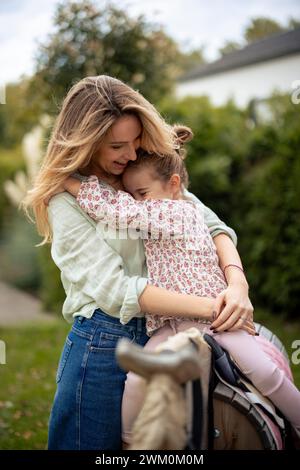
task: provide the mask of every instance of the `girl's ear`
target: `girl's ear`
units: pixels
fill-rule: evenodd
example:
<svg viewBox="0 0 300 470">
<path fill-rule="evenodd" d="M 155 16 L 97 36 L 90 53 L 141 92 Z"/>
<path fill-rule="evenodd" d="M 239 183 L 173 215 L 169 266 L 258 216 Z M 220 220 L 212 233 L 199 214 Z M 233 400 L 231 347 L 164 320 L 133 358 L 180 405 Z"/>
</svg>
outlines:
<svg viewBox="0 0 300 470">
<path fill-rule="evenodd" d="M 171 185 L 174 189 L 180 188 L 181 184 L 181 179 L 180 175 L 175 173 L 175 174 L 172 175 L 169 181 Z"/>
</svg>

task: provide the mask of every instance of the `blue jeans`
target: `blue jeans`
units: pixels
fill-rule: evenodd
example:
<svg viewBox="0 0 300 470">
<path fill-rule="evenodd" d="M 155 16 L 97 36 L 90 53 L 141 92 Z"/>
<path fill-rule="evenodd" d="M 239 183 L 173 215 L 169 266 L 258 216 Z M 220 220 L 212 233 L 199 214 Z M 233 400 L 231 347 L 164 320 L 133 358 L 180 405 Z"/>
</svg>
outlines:
<svg viewBox="0 0 300 470">
<path fill-rule="evenodd" d="M 70 332 L 67 337 L 59 362 L 56 378 L 57 388 L 50 417 L 49 426 L 48 449 L 83 450 L 121 450 L 121 404 L 126 374 L 117 364 L 115 356 L 115 350 L 117 342 L 120 338 L 125 337 L 143 346 L 149 338 L 146 334 L 145 318 L 135 318 L 125 325 L 120 324 L 119 319 L 112 317 L 97 309 L 91 318 L 76 317 Z"/>
</svg>

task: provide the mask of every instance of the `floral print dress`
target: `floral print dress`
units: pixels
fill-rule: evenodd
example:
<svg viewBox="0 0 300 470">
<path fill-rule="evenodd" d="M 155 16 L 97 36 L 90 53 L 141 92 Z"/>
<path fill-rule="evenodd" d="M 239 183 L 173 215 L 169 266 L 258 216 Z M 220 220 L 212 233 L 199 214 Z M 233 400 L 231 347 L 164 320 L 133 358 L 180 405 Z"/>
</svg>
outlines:
<svg viewBox="0 0 300 470">
<path fill-rule="evenodd" d="M 148 283 L 174 292 L 214 298 L 222 291 L 228 287 L 223 272 L 219 266 L 216 248 L 199 206 L 196 202 L 184 200 L 156 199 L 137 201 L 127 192 L 115 190 L 105 182 L 99 181 L 97 177 L 93 175 L 81 183 L 77 199 L 80 206 L 90 217 L 115 229 L 128 229 L 128 236 L 141 236 L 144 242 L 146 259 L 148 271 Z M 146 314 L 146 322 L 147 334 L 150 336 L 167 322 L 177 331 L 176 325 L 187 317 L 164 316 L 162 311 L 162 315 Z M 196 317 L 195 321 L 201 323 L 209 322 Z"/>
</svg>

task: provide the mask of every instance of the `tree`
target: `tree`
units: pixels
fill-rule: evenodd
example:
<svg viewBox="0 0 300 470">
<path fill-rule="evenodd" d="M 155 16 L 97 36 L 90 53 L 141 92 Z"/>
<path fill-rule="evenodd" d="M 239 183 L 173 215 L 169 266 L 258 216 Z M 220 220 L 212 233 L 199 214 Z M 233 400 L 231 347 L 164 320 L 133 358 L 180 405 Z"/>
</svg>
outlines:
<svg viewBox="0 0 300 470">
<path fill-rule="evenodd" d="M 52 110 L 60 102 L 72 84 L 76 81 L 86 76 L 104 74 L 115 76 L 136 88 L 149 99 L 154 102 L 158 101 L 161 96 L 170 92 L 177 76 L 183 72 L 185 54 L 180 51 L 177 43 L 164 32 L 160 26 L 147 22 L 142 15 L 136 18 L 129 17 L 127 13 L 112 5 L 101 9 L 89 0 L 84 0 L 80 2 L 69 1 L 59 4 L 54 19 L 54 33 L 50 35 L 46 43 L 41 45 L 36 58 L 36 72 L 32 80 L 30 97 L 31 101 L 39 100 L 42 106 L 41 112 Z"/>
<path fill-rule="evenodd" d="M 226 54 L 234 52 L 240 49 L 241 49 L 241 45 L 238 42 L 234 41 L 226 41 L 223 47 L 220 48 L 219 51 L 223 57 Z"/>
<path fill-rule="evenodd" d="M 185 53 L 181 53 L 178 59 L 177 65 L 182 69 L 184 73 L 188 72 L 188 71 L 193 69 L 202 64 L 206 63 L 206 60 L 204 54 L 203 47 L 195 49 L 189 51 Z"/>
<path fill-rule="evenodd" d="M 263 39 L 274 34 L 298 28 L 300 25 L 300 21 L 294 18 L 290 18 L 287 26 L 282 25 L 276 21 L 272 19 L 264 17 L 257 17 L 251 19 L 249 23 L 244 32 L 244 44 L 229 40 L 224 43 L 224 46 L 219 49 L 219 51 L 222 56 L 240 49 L 252 43 Z"/>
<path fill-rule="evenodd" d="M 11 83 L 6 86 L 6 105 L 0 105 L 0 139 L 1 147 L 6 148 L 13 148 L 20 144 L 24 133 L 30 130 L 32 126 L 36 124 L 37 120 L 37 115 L 33 106 L 34 105 L 27 106 L 27 88 L 28 84 L 26 79 L 25 79 L 18 83 Z"/>
<path fill-rule="evenodd" d="M 248 44 L 257 41 L 274 34 L 282 32 L 287 29 L 281 25 L 275 20 L 264 17 L 252 18 L 250 23 L 245 30 L 244 36 Z"/>
<path fill-rule="evenodd" d="M 291 29 L 295 29 L 300 27 L 300 20 L 294 18 L 290 18 L 288 25 L 288 28 Z"/>
</svg>

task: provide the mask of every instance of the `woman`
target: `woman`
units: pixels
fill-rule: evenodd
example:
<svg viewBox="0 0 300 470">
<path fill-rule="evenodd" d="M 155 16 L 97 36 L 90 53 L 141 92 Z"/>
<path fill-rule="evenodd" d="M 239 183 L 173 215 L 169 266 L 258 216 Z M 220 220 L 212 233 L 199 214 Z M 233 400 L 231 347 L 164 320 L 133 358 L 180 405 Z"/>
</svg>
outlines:
<svg viewBox="0 0 300 470">
<path fill-rule="evenodd" d="M 176 293 L 147 284 L 147 274 L 142 240 L 130 238 L 127 231 L 112 233 L 88 217 L 79 207 L 73 197 L 66 193 L 59 194 L 51 199 L 48 208 L 46 202 L 57 190 L 68 175 L 76 172 L 83 178 L 93 173 L 116 189 L 123 189 L 121 176 L 128 162 L 136 159 L 136 150 L 140 147 L 147 151 L 163 155 L 171 155 L 175 144 L 175 134 L 152 105 L 137 92 L 117 79 L 106 76 L 86 77 L 72 87 L 65 99 L 55 125 L 42 166 L 34 185 L 24 202 L 25 207 L 33 209 L 38 230 L 45 242 L 52 241 L 52 258 L 61 271 L 61 278 L 67 296 L 62 309 L 66 320 L 73 323 L 61 356 L 56 377 L 57 387 L 49 423 L 49 449 L 107 449 L 116 450 L 121 448 L 121 402 L 126 374 L 116 363 L 114 352 L 118 339 L 125 336 L 141 345 L 147 342 L 143 312 L 159 314 L 162 303 L 168 305 L 164 315 L 181 315 L 211 319 L 221 313 L 213 324 L 219 331 L 239 329 L 247 318 L 252 319 L 253 308 L 248 297 L 248 285 L 242 270 L 240 258 L 235 247 L 236 234 L 199 201 L 199 210 L 204 210 L 205 220 L 214 239 L 221 267 L 227 266 L 226 272 L 228 287 L 216 299 Z M 185 196 L 192 199 L 196 197 L 186 191 Z"/>
</svg>

